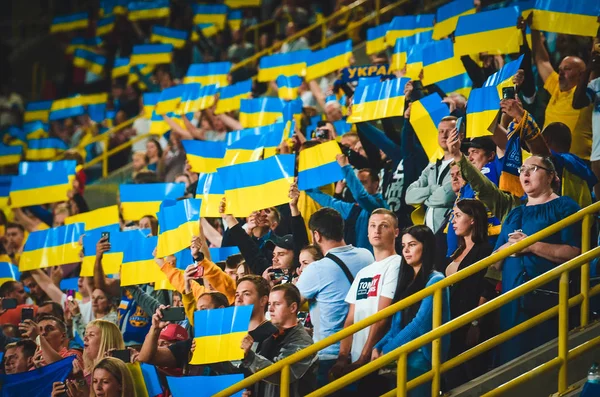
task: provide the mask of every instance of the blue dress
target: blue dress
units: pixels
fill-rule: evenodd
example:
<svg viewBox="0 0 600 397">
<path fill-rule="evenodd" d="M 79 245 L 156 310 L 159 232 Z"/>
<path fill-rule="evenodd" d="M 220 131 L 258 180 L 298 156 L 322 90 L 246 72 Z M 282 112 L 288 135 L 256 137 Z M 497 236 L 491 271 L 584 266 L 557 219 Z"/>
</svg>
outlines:
<svg viewBox="0 0 600 397">
<path fill-rule="evenodd" d="M 555 223 L 577 212 L 580 208 L 574 200 L 566 196 L 562 196 L 543 204 L 529 206 L 523 205 L 512 210 L 505 219 L 496 246 L 496 250 L 508 241 L 508 234 L 520 229 L 525 234 L 530 236 Z M 505 258 L 502 269 L 502 292 L 505 293 L 554 268 L 559 265 L 543 258 L 529 253 Z M 549 341 L 557 336 L 557 319 L 555 318 L 514 337 L 498 347 L 498 354 L 499 366 Z M 557 296 L 543 296 L 531 293 L 507 303 L 500 308 L 501 330 L 503 332 L 531 318 L 558 303 Z M 581 240 L 581 224 L 577 223 L 541 241 L 550 244 L 564 244 L 580 248 Z M 544 290 L 558 291 L 558 279 L 540 288 Z"/>
</svg>

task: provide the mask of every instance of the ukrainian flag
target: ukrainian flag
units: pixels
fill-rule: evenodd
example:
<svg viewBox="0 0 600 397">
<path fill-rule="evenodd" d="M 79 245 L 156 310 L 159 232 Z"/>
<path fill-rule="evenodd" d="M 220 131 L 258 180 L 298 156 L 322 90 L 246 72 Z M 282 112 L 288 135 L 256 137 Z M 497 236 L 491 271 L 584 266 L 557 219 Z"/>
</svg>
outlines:
<svg viewBox="0 0 600 397">
<path fill-rule="evenodd" d="M 439 146 L 437 138 L 438 136 L 438 125 L 442 118 L 450 114 L 448 106 L 444 103 L 442 103 L 442 99 L 438 93 L 434 93 L 412 103 L 410 115 L 410 123 L 414 130 L 428 158 L 434 161 L 444 154 Z"/>
<path fill-rule="evenodd" d="M 283 123 L 276 123 L 284 127 L 275 129 L 273 131 L 259 136 L 259 140 L 256 146 L 255 150 L 262 154 L 262 158 L 267 158 L 276 155 L 278 146 L 279 146 L 284 138 L 285 124 Z"/>
<path fill-rule="evenodd" d="M 200 37 L 197 31 L 198 29 L 205 38 L 209 38 L 216 35 L 219 32 L 217 26 L 214 24 L 206 23 L 196 24 L 196 28 L 192 29 L 191 40 L 193 43 L 199 41 Z"/>
<path fill-rule="evenodd" d="M 27 146 L 26 141 L 26 136 L 24 131 L 19 128 L 15 126 L 9 126 L 8 129 L 2 132 L 4 134 L 3 138 L 3 142 L 4 142 L 11 146 L 23 146 L 24 148 Z"/>
<path fill-rule="evenodd" d="M 128 16 L 129 20 L 134 21 L 150 19 L 160 19 L 169 17 L 170 13 L 170 9 L 169 0 L 154 0 L 152 1 L 138 1 L 129 3 L 128 8 Z"/>
<path fill-rule="evenodd" d="M 459 18 L 455 33 L 454 52 L 456 56 L 475 54 L 483 52 L 505 54 L 518 53 L 520 49 L 520 44 L 522 37 L 522 33 L 517 27 L 517 20 L 520 15 L 519 7 L 513 6 L 464 16 Z"/>
<path fill-rule="evenodd" d="M 102 93 L 98 94 L 92 94 L 82 95 L 80 96 L 81 100 L 81 104 L 84 106 L 97 105 L 102 104 L 106 104 L 108 100 L 108 93 Z"/>
<path fill-rule="evenodd" d="M 28 141 L 28 145 L 26 153 L 26 158 L 28 161 L 51 160 L 63 152 L 69 149 L 67 144 L 59 138 L 51 137 L 49 138 L 45 138 L 35 139 Z"/>
<path fill-rule="evenodd" d="M 499 70 L 493 74 L 489 76 L 483 86 L 485 87 L 489 87 L 493 86 L 497 87 L 499 97 L 502 97 L 502 89 L 506 87 L 514 86 L 514 83 L 512 81 L 513 76 L 517 74 L 523 59 L 525 55 L 521 55 L 519 58 L 506 64 Z"/>
<path fill-rule="evenodd" d="M 263 97 L 264 98 L 246 99 L 242 99 L 240 102 L 240 109 L 239 120 L 242 125 L 246 128 L 258 127 L 268 125 L 276 122 L 278 118 L 283 117 L 283 113 L 284 104 L 279 98 Z"/>
<path fill-rule="evenodd" d="M 248 79 L 234 84 L 233 85 L 220 88 L 219 93 L 219 98 L 216 105 L 215 114 L 220 114 L 240 109 L 240 103 L 241 99 L 248 99 L 252 90 L 252 80 Z"/>
<path fill-rule="evenodd" d="M 18 267 L 9 262 L 0 262 L 0 286 L 8 281 L 18 281 L 20 278 L 20 273 Z"/>
<path fill-rule="evenodd" d="M 407 77 L 400 79 L 393 79 L 364 86 L 358 86 L 355 92 L 352 108 L 352 115 L 348 117 L 347 122 L 353 123 L 403 115 L 404 109 L 404 86 L 409 80 Z"/>
<path fill-rule="evenodd" d="M 342 119 L 343 120 L 339 120 L 332 123 L 335 129 L 337 135 L 340 137 L 344 134 L 350 132 L 352 129 L 353 125 L 346 122 L 346 120 Z"/>
<path fill-rule="evenodd" d="M 307 66 L 306 61 L 310 54 L 310 50 L 303 50 L 286 53 L 280 53 L 261 57 L 259 62 L 258 79 L 259 82 L 266 82 L 275 81 L 279 75 L 283 75 L 288 77 L 296 75 L 297 76 L 305 76 Z"/>
<path fill-rule="evenodd" d="M 342 170 L 337 161 L 335 156 L 342 153 L 336 140 L 332 140 L 301 151 L 299 155 L 298 176 L 298 189 L 303 190 L 316 188 L 344 179 Z"/>
<path fill-rule="evenodd" d="M 71 54 L 75 52 L 75 50 L 80 49 L 85 49 L 90 50 L 100 46 L 104 43 L 102 41 L 99 37 L 91 38 L 91 39 L 80 37 L 76 37 L 71 40 L 68 46 L 66 52 L 67 54 Z"/>
<path fill-rule="evenodd" d="M 58 161 L 52 161 L 38 162 L 40 161 L 30 162 L 26 161 L 19 164 L 19 175 L 29 175 L 47 172 L 62 172 L 72 177 L 73 181 L 77 170 L 77 164 L 75 160 L 62 160 Z"/>
<path fill-rule="evenodd" d="M 168 113 L 177 111 L 179 105 L 181 101 L 184 91 L 184 85 L 178 85 L 171 87 L 167 88 L 162 91 L 155 109 L 156 115 L 163 115 Z"/>
<path fill-rule="evenodd" d="M 180 49 L 184 47 L 186 43 L 188 36 L 188 32 L 182 30 L 172 29 L 156 25 L 152 26 L 152 34 L 151 32 L 150 42 L 155 43 L 172 44 L 174 48 Z"/>
<path fill-rule="evenodd" d="M 159 100 L 161 94 L 159 93 L 144 93 L 142 99 L 143 97 L 143 106 L 144 116 L 148 119 L 152 114 Z"/>
<path fill-rule="evenodd" d="M 398 38 L 410 36 L 421 32 L 433 30 L 435 15 L 431 14 L 423 14 L 419 15 L 397 16 L 393 18 L 385 34 L 385 40 L 387 47 L 393 47 Z"/>
<path fill-rule="evenodd" d="M 473 0 L 455 0 L 447 4 L 441 6 L 437 9 L 436 16 L 436 22 L 433 31 L 433 37 L 435 40 L 439 40 L 449 35 L 455 31 L 459 17 L 466 15 L 474 14 L 476 10 L 475 9 Z"/>
<path fill-rule="evenodd" d="M 84 49 L 77 49 L 74 53 L 74 57 L 73 62 L 75 66 L 83 68 L 89 71 L 98 75 L 101 75 L 104 69 L 107 59 L 107 58 L 94 52 Z"/>
<path fill-rule="evenodd" d="M 550 32 L 582 36 L 595 37 L 599 28 L 598 17 L 600 14 L 600 4 L 596 1 L 568 0 L 537 0 L 535 4 L 532 29 Z"/>
<path fill-rule="evenodd" d="M 289 76 L 289 77 L 281 75 L 282 76 L 277 77 L 276 82 L 278 89 L 278 98 L 285 100 L 295 100 L 298 96 L 298 90 L 302 83 L 302 78 L 295 76 Z"/>
<path fill-rule="evenodd" d="M 350 66 L 350 59 L 352 55 L 352 40 L 346 40 L 346 41 L 332 45 L 326 48 L 308 54 L 306 74 L 306 81 L 310 81 L 333 72 L 336 72 L 346 67 Z"/>
<path fill-rule="evenodd" d="M 79 255 L 81 248 L 79 244 L 79 240 L 84 231 L 84 224 L 78 223 L 30 233 L 24 246 L 23 252 L 20 259 L 19 266 L 19 271 L 27 271 L 49 267 L 56 266 L 80 262 Z"/>
<path fill-rule="evenodd" d="M 132 233 L 130 241 L 123 254 L 123 260 L 120 277 L 121 286 L 125 286 L 152 283 L 157 283 L 170 285 L 165 275 L 154 260 L 153 252 L 157 245 L 158 240 L 157 236 L 146 237 L 139 233 Z M 167 289 L 173 289 L 172 286 Z"/>
<path fill-rule="evenodd" d="M 162 135 L 168 132 L 171 128 L 164 120 L 163 116 L 157 115 L 155 111 L 153 111 L 150 118 L 151 121 L 149 133 L 156 135 Z M 166 115 L 174 119 L 178 117 L 175 113 L 169 113 Z"/>
<path fill-rule="evenodd" d="M 423 85 L 426 86 L 466 73 L 464 66 L 460 58 L 454 56 L 453 44 L 451 39 L 443 39 L 445 40 L 434 41 L 427 44 L 423 49 Z"/>
<path fill-rule="evenodd" d="M 412 46 L 407 56 L 406 70 L 405 71 L 404 77 L 409 78 L 413 80 L 418 80 L 420 75 L 423 68 L 423 50 L 432 43 L 428 43 L 416 44 Z"/>
<path fill-rule="evenodd" d="M 191 238 L 199 234 L 199 227 L 201 200 L 197 199 L 187 199 L 174 202 L 172 205 L 162 205 L 157 215 L 158 221 L 161 226 L 158 238 L 157 253 L 157 257 L 163 257 L 174 254 L 190 246 Z"/>
<path fill-rule="evenodd" d="M 72 189 L 72 176 L 67 173 L 65 169 L 60 168 L 55 170 L 30 174 L 14 176 L 11 181 L 10 198 L 13 207 L 18 208 L 64 201 L 68 201 L 67 192 Z"/>
<path fill-rule="evenodd" d="M 50 33 L 67 32 L 82 29 L 86 29 L 88 26 L 88 15 L 85 11 L 84 13 L 80 13 L 62 16 L 55 17 L 52 21 L 50 28 Z"/>
<path fill-rule="evenodd" d="M 294 179 L 295 155 L 276 155 L 263 160 L 222 167 L 217 170 L 222 181 L 227 202 L 227 212 L 237 216 L 247 216 L 254 211 L 275 206 L 289 202 L 289 189 Z"/>
<path fill-rule="evenodd" d="M 108 34 L 112 32 L 114 28 L 115 24 L 115 17 L 114 15 L 110 15 L 99 19 L 97 23 L 96 32 L 96 36 L 103 36 Z"/>
<path fill-rule="evenodd" d="M 204 86 L 211 85 L 215 85 L 222 87 L 228 85 L 227 76 L 231 68 L 231 62 L 213 62 L 215 63 L 191 64 L 184 79 L 184 84 L 193 83 L 199 83 Z"/>
<path fill-rule="evenodd" d="M 406 66 L 408 53 L 413 46 L 427 43 L 432 41 L 432 31 L 427 31 L 408 36 L 397 39 L 394 45 L 391 61 L 390 70 L 394 71 L 401 70 Z"/>
<path fill-rule="evenodd" d="M 248 328 L 253 307 L 253 305 L 236 306 L 218 309 L 204 310 L 194 312 L 194 338 L 196 347 L 189 364 L 198 365 L 227 361 L 240 360 L 244 357 L 244 351 L 240 348 L 242 340 L 248 332 Z M 213 389 L 216 392 L 223 389 Z"/>
<path fill-rule="evenodd" d="M 181 183 L 155 183 L 151 184 L 122 184 L 119 186 L 121 209 L 123 217 L 126 221 L 136 221 L 147 215 L 155 215 L 159 210 L 161 202 L 166 199 L 176 200 L 185 194 L 185 184 Z"/>
<path fill-rule="evenodd" d="M 129 72 L 127 85 L 131 85 L 137 82 L 142 90 L 148 89 L 146 85 L 143 81 L 140 81 L 140 75 L 148 80 L 152 75 L 155 68 L 154 64 L 149 65 L 136 65 L 131 67 Z"/>
<path fill-rule="evenodd" d="M 167 377 L 169 389 L 174 396 L 183 396 L 187 395 L 189 390 L 201 390 L 208 396 L 214 395 L 243 380 L 243 374 L 234 374 L 230 375 L 200 376 L 172 377 Z M 241 391 L 233 396 L 238 397 L 242 395 Z M 242 1 L 240 0 L 226 0 L 226 2 L 237 1 Z"/>
<path fill-rule="evenodd" d="M 58 100 L 54 100 L 50 110 L 49 121 L 54 121 L 79 116 L 85 114 L 85 111 L 81 96 L 74 96 L 72 97 Z"/>
<path fill-rule="evenodd" d="M 196 193 L 196 198 L 203 200 L 200 209 L 200 217 L 221 217 L 219 210 L 220 203 L 225 196 L 225 191 L 218 172 L 211 173 L 200 173 Z M 214 262 L 218 262 L 220 260 L 215 260 L 211 253 L 211 258 Z"/>
<path fill-rule="evenodd" d="M 224 2 L 228 7 L 233 8 L 258 7 L 260 7 L 262 3 L 262 0 L 225 0 Z"/>
<path fill-rule="evenodd" d="M 97 123 L 101 123 L 105 120 L 105 116 L 107 104 L 105 103 L 101 104 L 87 105 L 87 113 L 91 120 Z"/>
<path fill-rule="evenodd" d="M 472 83 L 467 73 L 447 79 L 436 83 L 437 86 L 445 93 L 457 93 L 462 95 L 468 99 L 472 88 Z"/>
<path fill-rule="evenodd" d="M 386 50 L 387 47 L 386 42 L 386 33 L 391 23 L 385 23 L 378 26 L 376 26 L 367 30 L 367 36 L 366 51 L 367 55 L 372 55 Z"/>
<path fill-rule="evenodd" d="M 50 110 L 52 105 L 53 101 L 35 101 L 33 102 L 28 102 L 25 108 L 24 122 L 37 121 L 48 122 Z"/>
<path fill-rule="evenodd" d="M 213 24 L 217 26 L 218 30 L 223 30 L 227 19 L 228 6 L 224 5 L 216 4 L 212 5 L 204 4 L 193 5 L 194 16 L 193 21 L 194 24 Z"/>
<path fill-rule="evenodd" d="M 179 108 L 179 114 L 185 114 L 202 110 L 207 109 L 213 106 L 215 102 L 215 98 L 218 92 L 218 89 L 216 85 L 202 86 L 198 83 L 192 83 L 188 84 L 183 84 L 184 90 L 181 102 Z"/>
<path fill-rule="evenodd" d="M 467 131 L 466 135 L 468 139 L 492 134 L 487 130 L 496 117 L 500 108 L 500 99 L 496 87 L 483 87 L 481 88 L 472 90 L 469 99 L 467 106 L 467 113 L 466 124 Z"/>
<path fill-rule="evenodd" d="M 8 204 L 10 191 L 10 187 L 12 182 L 12 175 L 0 175 L 0 207 L 7 215 L 11 212 Z M 1 234 L 4 234 L 4 228 L 0 228 L 2 232 Z"/>
<path fill-rule="evenodd" d="M 182 140 L 181 142 L 185 151 L 187 160 L 190 165 L 193 172 L 200 173 L 215 173 L 217 168 L 222 166 L 226 150 L 226 142 L 216 142 L 193 140 Z"/>
<path fill-rule="evenodd" d="M 167 64 L 172 62 L 172 58 L 173 44 L 145 44 L 143 45 L 135 45 L 130 59 L 130 65 L 146 65 Z"/>
<path fill-rule="evenodd" d="M 227 145 L 227 149 L 223 161 L 223 166 L 226 166 L 254 161 L 258 161 L 264 153 L 260 148 L 261 136 L 255 135 L 250 135 L 236 141 L 230 145 Z"/>
<path fill-rule="evenodd" d="M 303 108 L 302 99 L 298 98 L 293 100 L 284 102 L 283 115 L 283 122 L 291 121 L 295 121 L 296 123 L 301 124 Z"/>
<path fill-rule="evenodd" d="M 209 248 L 211 259 L 214 263 L 225 261 L 229 257 L 236 254 L 238 254 L 241 252 L 237 246 L 232 247 Z"/>
<path fill-rule="evenodd" d="M 229 132 L 226 137 L 228 148 L 236 142 L 244 138 L 251 136 L 260 136 L 268 134 L 272 132 L 277 132 L 281 134 L 283 133 L 285 127 L 285 123 L 276 123 L 265 126 L 251 128 L 235 131 Z"/>
<path fill-rule="evenodd" d="M 239 30 L 241 28 L 242 24 L 242 11 L 240 10 L 233 10 L 228 12 L 228 24 L 231 31 Z"/>
<path fill-rule="evenodd" d="M 3 144 L 0 144 L 0 166 L 7 166 L 17 164 L 21 161 L 22 156 L 23 152 L 23 146 L 7 146 Z"/>
<path fill-rule="evenodd" d="M 128 75 L 130 71 L 130 62 L 129 58 L 115 58 L 113 67 L 112 72 L 112 78 L 114 79 Z"/>
</svg>

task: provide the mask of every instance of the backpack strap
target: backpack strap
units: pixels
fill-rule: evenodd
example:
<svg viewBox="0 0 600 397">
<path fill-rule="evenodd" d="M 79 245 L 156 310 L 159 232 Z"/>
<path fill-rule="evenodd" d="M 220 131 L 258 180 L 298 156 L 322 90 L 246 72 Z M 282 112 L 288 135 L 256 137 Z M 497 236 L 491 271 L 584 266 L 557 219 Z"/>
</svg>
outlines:
<svg viewBox="0 0 600 397">
<path fill-rule="evenodd" d="M 331 253 L 329 253 L 325 256 L 335 262 L 341 269 L 344 273 L 351 285 L 353 283 L 354 279 L 354 277 L 346 265 L 340 258 L 335 255 Z"/>
</svg>

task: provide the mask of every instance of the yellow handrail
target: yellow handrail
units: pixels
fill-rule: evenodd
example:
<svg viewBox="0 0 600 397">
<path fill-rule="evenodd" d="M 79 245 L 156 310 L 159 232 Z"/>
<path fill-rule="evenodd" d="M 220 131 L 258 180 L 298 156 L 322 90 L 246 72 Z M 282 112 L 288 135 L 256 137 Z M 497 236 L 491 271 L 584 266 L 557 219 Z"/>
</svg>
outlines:
<svg viewBox="0 0 600 397">
<path fill-rule="evenodd" d="M 259 42 L 259 33 L 260 29 L 270 25 L 275 24 L 276 28 L 276 33 L 279 34 L 279 25 L 275 23 L 278 22 L 274 19 L 264 21 L 257 24 L 251 26 L 246 29 L 244 34 L 253 33 L 254 45 L 255 49 L 258 48 Z"/>
<path fill-rule="evenodd" d="M 441 293 L 442 289 L 450 286 L 473 275 L 537 242 L 557 233 L 564 228 L 583 220 L 582 226 L 589 226 L 593 215 L 600 211 L 600 201 L 585 208 L 570 216 L 450 276 L 382 310 L 366 319 L 360 321 L 254 374 L 240 382 L 216 394 L 223 397 L 236 393 L 298 361 L 315 354 L 319 351 L 377 322 L 385 319 L 399 311 L 434 294 L 434 313 L 433 324 L 441 324 L 441 309 L 435 307 L 441 304 L 441 298 L 436 299 L 435 295 Z M 406 381 L 406 374 L 400 375 L 406 368 L 406 358 L 408 353 L 449 333 L 498 308 L 504 304 L 551 281 L 560 276 L 561 280 L 559 293 L 564 295 L 560 302 L 563 314 L 558 316 L 564 317 L 565 301 L 564 296 L 568 296 L 568 271 L 581 267 L 589 272 L 589 261 L 594 258 L 600 256 L 600 246 L 588 252 L 589 245 L 582 244 L 582 255 L 575 258 L 549 271 L 465 314 L 445 324 L 435 328 L 430 332 L 373 361 L 313 392 L 308 396 L 327 395 L 398 359 L 398 380 Z M 407 390 L 406 386 L 413 387 L 417 385 L 414 381 L 422 379 L 420 383 L 432 378 L 439 378 L 441 372 L 451 367 L 440 365 L 440 356 L 432 364 L 432 370 L 407 384 L 398 383 L 399 390 Z M 581 281 L 581 300 L 600 293 L 600 285 L 589 291 L 589 283 Z M 490 348 L 489 342 L 484 350 L 478 346 L 463 354 L 462 359 L 453 361 L 456 366 L 470 357 Z M 582 242 L 590 240 L 590 227 L 582 230 Z M 562 331 L 559 336 L 564 340 L 568 336 Z M 561 371 L 560 377 L 564 379 L 567 369 Z M 566 368 L 566 360 L 563 356 L 561 366 Z M 587 325 L 587 319 L 582 318 L 581 326 Z M 523 323 L 515 327 L 522 332 Z M 287 389 L 289 386 L 281 384 L 281 390 Z M 549 315 L 546 311 L 536 317 Z M 432 393 L 440 391 L 433 388 Z M 558 307 L 553 309 L 560 313 Z M 440 386 L 434 382 L 434 386 Z"/>
</svg>

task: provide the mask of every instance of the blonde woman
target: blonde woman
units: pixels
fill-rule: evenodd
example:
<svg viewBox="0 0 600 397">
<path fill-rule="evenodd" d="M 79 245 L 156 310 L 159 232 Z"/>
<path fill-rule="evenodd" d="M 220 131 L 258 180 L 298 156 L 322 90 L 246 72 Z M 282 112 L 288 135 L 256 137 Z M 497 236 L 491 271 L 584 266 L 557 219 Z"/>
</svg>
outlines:
<svg viewBox="0 0 600 397">
<path fill-rule="evenodd" d="M 91 384 L 92 378 L 92 370 L 97 363 L 104 358 L 105 354 L 110 350 L 115 349 L 125 349 L 124 340 L 118 326 L 111 322 L 103 320 L 92 320 L 87 326 L 85 331 L 83 356 L 84 362 L 83 374 L 89 384 Z"/>
</svg>

